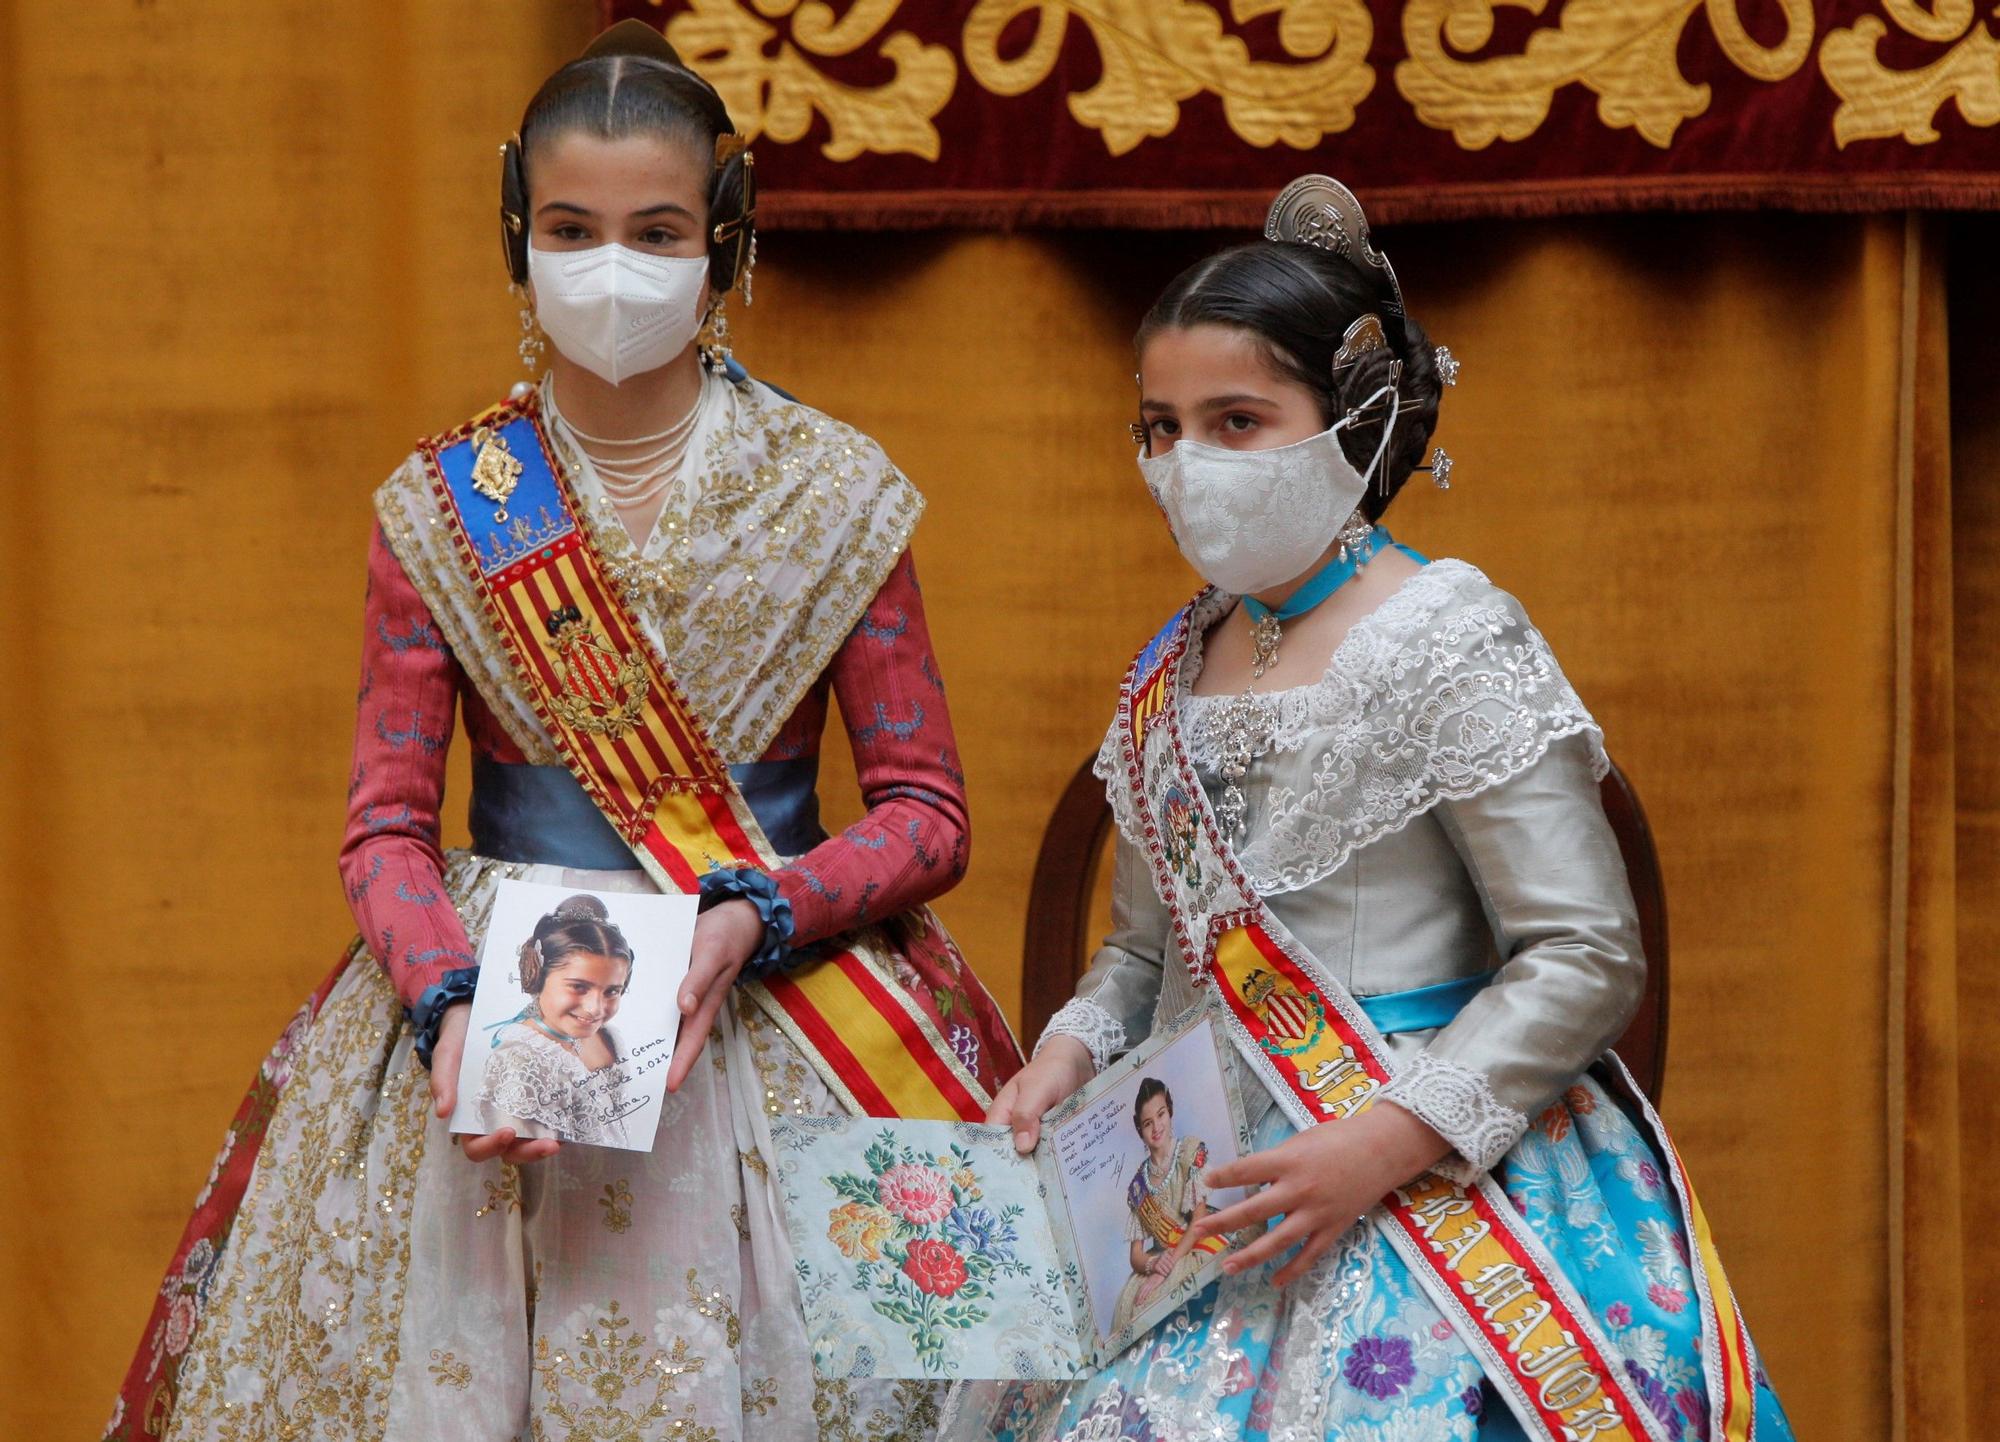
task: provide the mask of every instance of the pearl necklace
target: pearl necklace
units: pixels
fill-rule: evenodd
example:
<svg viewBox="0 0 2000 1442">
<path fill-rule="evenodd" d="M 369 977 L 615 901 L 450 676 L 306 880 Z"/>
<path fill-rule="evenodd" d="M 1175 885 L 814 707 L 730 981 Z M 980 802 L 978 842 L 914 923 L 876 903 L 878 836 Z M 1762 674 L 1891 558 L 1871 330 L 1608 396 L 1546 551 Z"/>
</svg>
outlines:
<svg viewBox="0 0 2000 1442">
<path fill-rule="evenodd" d="M 618 439 L 594 436 L 581 431 L 560 411 L 551 375 L 545 401 L 545 411 L 570 442 L 590 460 L 605 496 L 620 510 L 639 509 L 659 499 L 680 476 L 695 427 L 709 393 L 710 377 L 705 370 L 695 400 L 686 414 L 665 429 L 646 436 Z M 595 448 L 623 448 L 627 454 L 615 457 L 602 455 Z"/>
</svg>

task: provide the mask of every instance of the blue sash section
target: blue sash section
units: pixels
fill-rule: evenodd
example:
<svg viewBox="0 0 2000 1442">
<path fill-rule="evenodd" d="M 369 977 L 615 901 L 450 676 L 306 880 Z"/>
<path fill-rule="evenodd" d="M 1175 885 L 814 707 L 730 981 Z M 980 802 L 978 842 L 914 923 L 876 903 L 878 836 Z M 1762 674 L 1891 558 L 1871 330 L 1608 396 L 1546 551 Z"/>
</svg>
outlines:
<svg viewBox="0 0 2000 1442">
<path fill-rule="evenodd" d="M 1159 657 L 1180 619 L 1180 613 L 1176 613 L 1148 642 L 1140 653 L 1135 663 L 1135 674 L 1143 681 L 1149 678 L 1158 663 Z"/>
<path fill-rule="evenodd" d="M 827 836 L 821 825 L 817 792 L 818 756 L 806 756 L 791 759 L 732 764 L 729 771 L 772 847 L 781 857 L 797 857 L 819 845 Z"/>
<path fill-rule="evenodd" d="M 489 576 L 570 533 L 575 525 L 566 511 L 533 420 L 519 415 L 494 432 L 522 468 L 515 487 L 502 507 L 473 488 L 472 473 L 480 448 L 471 438 L 438 450 L 437 461 L 484 574 Z M 508 518 L 504 523 L 494 519 L 504 510 Z"/>
<path fill-rule="evenodd" d="M 1491 981 L 1491 972 L 1400 992 L 1357 997 L 1359 1004 L 1379 1031 L 1385 1034 L 1435 1029 L 1447 1025 L 1470 1000 Z"/>
<path fill-rule="evenodd" d="M 468 818 L 473 852 L 500 860 L 598 870 L 636 870 L 637 859 L 566 767 L 499 762 L 475 756 Z M 773 848 L 782 856 L 801 855 L 823 841 L 816 790 L 818 759 L 810 756 L 789 760 L 747 763 L 728 768 Z"/>
<path fill-rule="evenodd" d="M 631 870 L 639 866 L 633 853 L 566 767 L 499 762 L 475 755 L 468 818 L 473 852 L 500 860 L 598 870 Z"/>
</svg>

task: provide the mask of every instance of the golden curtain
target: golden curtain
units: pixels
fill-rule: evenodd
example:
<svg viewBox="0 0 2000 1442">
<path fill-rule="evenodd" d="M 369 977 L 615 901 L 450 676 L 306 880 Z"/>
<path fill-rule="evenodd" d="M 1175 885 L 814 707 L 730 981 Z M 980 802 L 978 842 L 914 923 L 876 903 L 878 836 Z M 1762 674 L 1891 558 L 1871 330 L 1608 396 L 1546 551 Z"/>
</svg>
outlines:
<svg viewBox="0 0 2000 1442">
<path fill-rule="evenodd" d="M 494 150 L 536 79 L 589 33 L 591 5 L 366 4 L 343 7 L 16 6 L 0 23 L 0 279 L 12 304 L 0 339 L 6 643 L 0 754 L 10 824 L 0 834 L 10 998 L 1 1385 L 20 1436 L 80 1436 L 99 1421 L 228 1113 L 269 1041 L 351 929 L 332 866 L 342 816 L 369 491 L 421 432 L 460 420 L 514 379 L 513 326 L 494 237 Z M 1976 1394 L 1965 1349 L 1993 1289 L 1991 1192 L 1961 1187 L 1960 1159 L 1990 1135 L 2000 769 L 1993 754 L 2000 436 L 1992 412 L 1946 405 L 1949 379 L 1996 371 L 1991 329 L 1945 334 L 1964 287 L 1947 285 L 1941 232 L 1894 217 L 1832 220 L 1767 215 L 1442 226 L 1385 236 L 1419 316 L 1467 362 L 1439 436 L 1461 461 L 1452 493 L 1413 489 L 1391 517 L 1420 550 L 1472 559 L 1527 602 L 1650 807 L 1664 858 L 1675 940 L 1669 1115 L 1703 1193 L 1752 1327 L 1803 1438 L 1958 1437 Z M 875 434 L 933 499 L 917 550 L 973 795 L 974 867 L 942 909 L 999 995 L 1017 995 L 1024 891 L 1046 811 L 1105 723 L 1123 662 L 1191 586 L 1137 483 L 1126 448 L 1132 323 L 1160 283 L 1215 236 L 770 235 L 737 351 L 759 373 Z M 835 739 L 826 784 L 836 812 L 851 784 Z"/>
</svg>

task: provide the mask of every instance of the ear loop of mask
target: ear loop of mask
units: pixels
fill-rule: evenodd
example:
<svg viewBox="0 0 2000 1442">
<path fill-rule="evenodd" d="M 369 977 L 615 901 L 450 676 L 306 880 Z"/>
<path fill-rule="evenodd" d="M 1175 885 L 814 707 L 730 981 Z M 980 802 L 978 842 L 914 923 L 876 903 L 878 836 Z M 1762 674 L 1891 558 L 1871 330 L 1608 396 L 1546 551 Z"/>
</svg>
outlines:
<svg viewBox="0 0 2000 1442">
<path fill-rule="evenodd" d="M 1386 394 L 1389 401 L 1389 413 L 1380 442 L 1367 470 L 1362 473 L 1364 489 L 1383 461 L 1400 411 L 1400 393 L 1393 380 L 1350 409 L 1331 429 L 1337 431 L 1354 422 Z M 1387 492 L 1386 475 L 1384 471 L 1380 486 L 1383 492 Z"/>
</svg>

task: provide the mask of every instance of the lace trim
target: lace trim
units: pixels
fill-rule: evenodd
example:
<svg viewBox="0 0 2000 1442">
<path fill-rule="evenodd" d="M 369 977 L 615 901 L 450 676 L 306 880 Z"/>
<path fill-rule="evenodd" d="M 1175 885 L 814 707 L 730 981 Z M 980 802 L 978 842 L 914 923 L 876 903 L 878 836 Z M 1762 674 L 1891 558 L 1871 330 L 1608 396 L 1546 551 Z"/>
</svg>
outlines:
<svg viewBox="0 0 2000 1442">
<path fill-rule="evenodd" d="M 1594 774 L 1608 771 L 1600 730 L 1517 602 L 1467 563 L 1447 559 L 1425 567 L 1349 631 L 1319 682 L 1261 697 L 1270 735 L 1259 753 L 1312 753 L 1305 786 L 1272 784 L 1251 814 L 1251 836 L 1236 857 L 1252 887 L 1265 896 L 1301 889 L 1336 871 L 1358 849 L 1409 824 L 1443 800 L 1463 800 L 1528 770 L 1559 738 L 1588 736 Z M 1198 652 L 1182 667 L 1180 704 L 1192 760 L 1212 769 L 1220 752 L 1224 709 L 1236 698 L 1196 696 L 1188 689 L 1201 668 Z M 1113 784 L 1114 816 L 1128 839 L 1139 835 L 1135 807 Z M 1230 602 L 1220 596 L 1197 608 L 1193 629 L 1200 634 Z M 1115 777 L 1115 733 L 1100 753 L 1096 772 L 1110 781 Z"/>
<path fill-rule="evenodd" d="M 1433 1169 L 1454 1182 L 1466 1183 L 1492 1168 L 1526 1131 L 1530 1118 L 1499 1101 L 1484 1075 L 1424 1051 L 1416 1054 L 1380 1094 L 1380 1099 L 1396 1103 L 1426 1122 L 1454 1147 L 1460 1160 L 1448 1159 Z"/>
<path fill-rule="evenodd" d="M 477 1101 L 505 1115 L 551 1127 L 565 1140 L 596 1144 L 624 1145 L 622 1073 L 615 1069 L 606 1078 L 591 1072 L 563 1047 L 523 1026 L 516 1026 L 489 1059 Z"/>
<path fill-rule="evenodd" d="M 1126 1043 L 1125 1027 L 1115 1016 L 1094 1001 L 1080 998 L 1069 1001 L 1050 1018 L 1033 1050 L 1036 1055 L 1052 1036 L 1069 1036 L 1083 1043 L 1089 1052 L 1096 1071 L 1102 1072 Z"/>
</svg>

